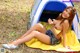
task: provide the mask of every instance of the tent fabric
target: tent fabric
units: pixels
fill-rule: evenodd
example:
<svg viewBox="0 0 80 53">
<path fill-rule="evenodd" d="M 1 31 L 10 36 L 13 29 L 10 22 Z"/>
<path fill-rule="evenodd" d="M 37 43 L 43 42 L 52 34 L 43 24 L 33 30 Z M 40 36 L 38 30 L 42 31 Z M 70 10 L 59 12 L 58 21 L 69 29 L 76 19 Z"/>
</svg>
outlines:
<svg viewBox="0 0 80 53">
<path fill-rule="evenodd" d="M 66 34 L 66 41 L 67 39 L 66 43 L 68 47 L 69 45 L 70 49 L 67 49 L 63 47 L 62 43 L 63 41 L 61 43 L 54 45 L 48 45 L 43 43 L 38 40 L 39 39 L 34 38 L 30 41 L 25 43 L 28 47 L 34 48 L 38 48 L 44 50 L 49 50 L 62 51 L 66 52 L 71 51 L 80 51 L 80 44 L 74 32 L 75 31 L 69 30 Z M 56 30 L 57 33 L 60 33 L 58 32 L 60 31 Z M 62 41 L 63 39 L 63 37 L 61 36 Z"/>
<path fill-rule="evenodd" d="M 44 9 L 46 10 L 55 11 L 61 11 L 61 12 L 67 7 L 64 3 L 57 1 L 53 1 L 55 2 L 48 2 L 45 7 Z"/>
</svg>

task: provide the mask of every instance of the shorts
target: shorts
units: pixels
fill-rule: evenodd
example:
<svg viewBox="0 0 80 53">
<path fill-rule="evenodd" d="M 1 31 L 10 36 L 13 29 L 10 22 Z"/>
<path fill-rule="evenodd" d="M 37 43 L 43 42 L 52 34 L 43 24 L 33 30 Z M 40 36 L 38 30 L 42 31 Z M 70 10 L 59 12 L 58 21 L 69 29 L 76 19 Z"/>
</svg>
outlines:
<svg viewBox="0 0 80 53">
<path fill-rule="evenodd" d="M 47 34 L 50 38 L 50 41 L 51 45 L 54 45 L 59 43 L 61 41 L 57 39 L 51 30 L 47 30 L 46 32 L 46 36 Z"/>
</svg>

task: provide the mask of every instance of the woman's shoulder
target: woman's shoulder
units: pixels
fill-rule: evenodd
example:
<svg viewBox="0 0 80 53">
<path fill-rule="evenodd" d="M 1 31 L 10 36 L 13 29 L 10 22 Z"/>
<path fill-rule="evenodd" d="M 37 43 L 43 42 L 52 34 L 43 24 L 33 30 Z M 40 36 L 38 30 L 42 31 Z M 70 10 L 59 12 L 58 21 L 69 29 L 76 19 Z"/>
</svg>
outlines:
<svg viewBox="0 0 80 53">
<path fill-rule="evenodd" d="M 69 27 L 69 21 L 68 20 L 64 20 L 65 21 L 61 24 L 64 25 L 62 26 Z"/>
<path fill-rule="evenodd" d="M 64 20 L 64 22 L 62 23 L 67 24 L 70 22 L 67 20 L 68 19 Z"/>
</svg>

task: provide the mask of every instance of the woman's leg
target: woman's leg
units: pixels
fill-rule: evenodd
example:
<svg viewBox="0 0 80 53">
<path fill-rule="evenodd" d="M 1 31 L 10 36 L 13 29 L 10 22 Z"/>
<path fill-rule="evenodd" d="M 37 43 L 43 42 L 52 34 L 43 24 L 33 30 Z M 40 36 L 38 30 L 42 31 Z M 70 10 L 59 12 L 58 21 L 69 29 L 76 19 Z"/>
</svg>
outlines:
<svg viewBox="0 0 80 53">
<path fill-rule="evenodd" d="M 36 31 L 34 31 L 32 32 L 23 38 L 19 39 L 16 40 L 11 43 L 11 44 L 18 45 L 25 42 L 29 41 L 33 38 L 36 38 L 42 42 L 48 44 L 50 44 L 50 37 L 47 35 L 43 33 Z"/>
<path fill-rule="evenodd" d="M 46 31 L 45 27 L 40 23 L 39 23 L 35 25 L 28 30 L 25 34 L 20 37 L 21 38 L 22 38 L 29 34 L 33 31 L 35 30 L 41 32 L 41 33 L 45 33 Z"/>
</svg>

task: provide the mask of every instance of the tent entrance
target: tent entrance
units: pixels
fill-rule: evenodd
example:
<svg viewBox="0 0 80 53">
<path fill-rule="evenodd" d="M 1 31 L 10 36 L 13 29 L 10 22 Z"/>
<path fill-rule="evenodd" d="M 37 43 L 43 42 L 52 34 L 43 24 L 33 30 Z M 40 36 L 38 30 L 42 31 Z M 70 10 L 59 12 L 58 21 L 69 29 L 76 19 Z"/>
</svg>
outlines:
<svg viewBox="0 0 80 53">
<path fill-rule="evenodd" d="M 39 21 L 46 22 L 47 22 L 49 18 L 54 19 L 58 17 L 61 12 L 59 11 L 53 11 L 47 10 L 43 10 L 43 11 L 39 20 Z"/>
<path fill-rule="evenodd" d="M 48 2 L 45 6 L 46 7 L 42 7 L 44 8 L 40 17 L 39 21 L 47 22 L 48 18 L 54 19 L 58 17 L 58 16 L 66 7 L 67 6 L 63 3 L 56 1 L 52 1 Z"/>
</svg>

